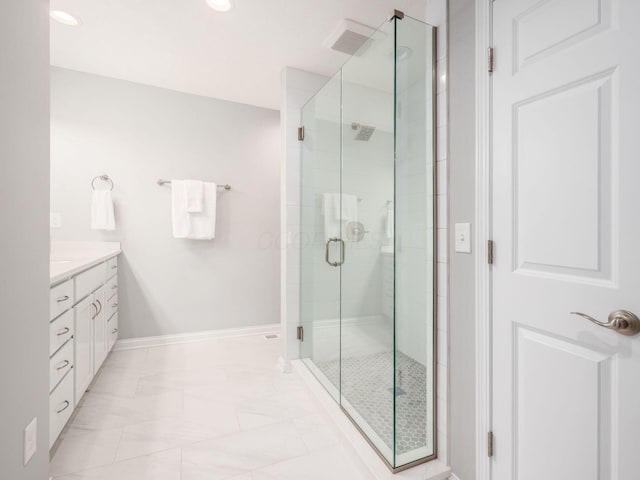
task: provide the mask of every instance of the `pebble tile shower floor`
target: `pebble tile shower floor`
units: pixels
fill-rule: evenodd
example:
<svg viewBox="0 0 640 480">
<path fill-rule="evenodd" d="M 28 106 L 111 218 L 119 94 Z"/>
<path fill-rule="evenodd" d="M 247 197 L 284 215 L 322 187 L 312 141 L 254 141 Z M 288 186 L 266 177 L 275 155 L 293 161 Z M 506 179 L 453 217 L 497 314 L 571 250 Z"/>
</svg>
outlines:
<svg viewBox="0 0 640 480">
<path fill-rule="evenodd" d="M 320 362 L 316 365 L 335 385 L 338 378 L 342 379 L 342 394 L 375 432 L 379 435 L 389 448 L 393 450 L 393 385 L 394 365 L 392 352 L 379 352 L 374 354 L 344 358 L 342 362 L 342 375 L 340 375 L 340 362 L 336 360 L 325 362 Z M 426 410 L 426 367 L 401 352 L 397 352 L 396 369 L 401 372 L 401 379 L 398 383 L 396 394 L 396 453 L 400 455 L 426 446 Z"/>
</svg>

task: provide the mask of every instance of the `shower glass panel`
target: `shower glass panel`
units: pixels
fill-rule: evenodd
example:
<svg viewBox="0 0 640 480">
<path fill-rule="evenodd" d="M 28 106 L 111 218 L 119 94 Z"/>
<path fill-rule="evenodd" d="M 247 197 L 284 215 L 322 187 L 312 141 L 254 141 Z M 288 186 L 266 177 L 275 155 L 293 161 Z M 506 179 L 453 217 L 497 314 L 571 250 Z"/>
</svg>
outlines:
<svg viewBox="0 0 640 480">
<path fill-rule="evenodd" d="M 326 264 L 326 255 L 336 259 L 338 244 L 327 239 L 340 237 L 339 224 L 331 225 L 332 212 L 323 212 L 323 200 L 340 194 L 341 156 L 341 72 L 339 72 L 303 107 L 301 119 L 304 130 L 301 160 L 301 259 L 300 319 L 304 334 L 300 347 L 301 358 L 314 373 L 335 400 L 339 402 L 340 374 L 339 368 L 340 350 L 340 269 Z"/>
<path fill-rule="evenodd" d="M 300 116 L 304 130 L 301 166 L 301 320 L 304 335 L 300 347 L 301 358 L 392 470 L 397 471 L 435 457 L 434 304 L 434 133 L 433 76 L 434 28 L 410 17 L 387 20 L 303 108 Z"/>
<path fill-rule="evenodd" d="M 394 264 L 395 268 L 395 465 L 405 465 L 433 454 L 434 411 L 435 385 L 433 372 L 434 364 L 434 301 L 435 297 L 434 264 L 434 143 L 433 68 L 434 30 L 420 22 L 407 17 L 397 21 L 396 35 L 395 190 Z"/>
<path fill-rule="evenodd" d="M 342 68 L 342 238 L 345 242 L 345 261 L 341 268 L 341 406 L 389 463 L 393 465 L 394 425 L 394 384 L 393 259 L 382 253 L 382 247 L 392 243 L 385 229 L 388 202 L 393 202 L 394 192 L 394 68 L 395 22 L 386 22 Z"/>
</svg>

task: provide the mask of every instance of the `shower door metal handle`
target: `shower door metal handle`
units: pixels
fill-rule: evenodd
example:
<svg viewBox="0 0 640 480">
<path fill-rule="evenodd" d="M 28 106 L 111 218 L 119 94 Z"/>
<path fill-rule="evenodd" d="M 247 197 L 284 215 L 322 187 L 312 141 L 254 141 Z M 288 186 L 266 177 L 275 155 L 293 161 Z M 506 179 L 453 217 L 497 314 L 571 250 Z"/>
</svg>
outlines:
<svg viewBox="0 0 640 480">
<path fill-rule="evenodd" d="M 325 247 L 325 259 L 326 263 L 333 267 L 337 267 L 343 264 L 345 260 L 345 244 L 343 240 L 336 237 L 332 237 L 327 240 Z M 334 262 L 330 260 L 330 256 L 329 249 L 332 242 L 340 243 L 340 262 Z"/>
<path fill-rule="evenodd" d="M 602 322 L 586 314 L 579 312 L 569 312 L 573 315 L 577 315 L 588 320 L 597 325 L 616 331 L 616 332 L 626 336 L 630 336 L 635 335 L 640 332 L 640 319 L 632 312 L 625 310 L 619 310 L 609 313 L 608 322 Z"/>
</svg>

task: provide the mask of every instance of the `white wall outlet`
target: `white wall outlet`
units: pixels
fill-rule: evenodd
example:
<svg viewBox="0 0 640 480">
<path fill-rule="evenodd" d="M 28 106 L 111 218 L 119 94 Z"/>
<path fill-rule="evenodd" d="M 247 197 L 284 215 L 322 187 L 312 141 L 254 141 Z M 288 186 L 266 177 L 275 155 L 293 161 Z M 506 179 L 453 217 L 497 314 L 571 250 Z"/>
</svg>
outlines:
<svg viewBox="0 0 640 480">
<path fill-rule="evenodd" d="M 36 452 L 37 446 L 37 418 L 34 418 L 30 423 L 24 430 L 24 465 L 26 465 Z"/>
<path fill-rule="evenodd" d="M 455 236 L 455 251 L 459 253 L 471 253 L 471 225 L 468 223 L 456 223 L 454 232 Z"/>
<path fill-rule="evenodd" d="M 50 228 L 61 228 L 61 214 L 57 212 L 50 212 Z"/>
</svg>

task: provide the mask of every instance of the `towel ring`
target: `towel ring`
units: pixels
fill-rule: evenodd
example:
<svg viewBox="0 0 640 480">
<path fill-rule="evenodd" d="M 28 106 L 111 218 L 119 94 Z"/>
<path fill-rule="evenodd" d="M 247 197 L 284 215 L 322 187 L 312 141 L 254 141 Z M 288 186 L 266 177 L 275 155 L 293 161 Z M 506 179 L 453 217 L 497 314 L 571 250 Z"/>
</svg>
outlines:
<svg viewBox="0 0 640 480">
<path fill-rule="evenodd" d="M 100 175 L 93 178 L 91 182 L 91 186 L 92 190 L 96 190 L 95 185 L 95 181 L 99 179 L 100 180 L 107 182 L 109 182 L 110 186 L 110 190 L 112 191 L 114 187 L 114 183 L 113 182 L 108 175 L 104 174 L 105 175 Z"/>
</svg>

